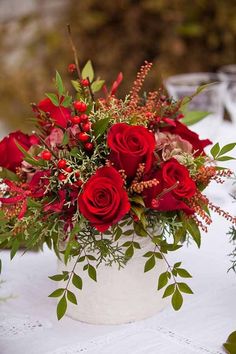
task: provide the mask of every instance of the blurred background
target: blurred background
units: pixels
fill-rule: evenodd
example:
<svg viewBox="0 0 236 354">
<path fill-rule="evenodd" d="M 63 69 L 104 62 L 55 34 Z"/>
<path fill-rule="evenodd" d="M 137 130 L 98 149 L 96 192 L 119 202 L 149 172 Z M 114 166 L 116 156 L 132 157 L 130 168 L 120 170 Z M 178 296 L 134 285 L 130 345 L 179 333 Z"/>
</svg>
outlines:
<svg viewBox="0 0 236 354">
<path fill-rule="evenodd" d="M 85 0 L 0 0 L 0 66 L 0 129 L 8 131 L 20 128 L 26 131 L 30 129 L 27 121 L 32 115 L 29 103 L 38 101 L 43 98 L 45 92 L 50 92 L 53 86 L 52 80 L 56 68 L 69 83 L 69 75 L 67 71 L 67 65 L 74 61 L 67 35 L 66 24 L 70 22 L 82 65 L 90 58 L 92 58 L 97 75 L 112 83 L 120 70 L 124 73 L 125 79 L 120 90 L 121 96 L 129 90 L 139 67 L 146 60 L 152 61 L 155 65 L 146 83 L 146 89 L 152 89 L 160 85 L 163 79 L 173 74 L 203 71 L 215 72 L 220 66 L 236 62 L 236 0 L 195 0 L 191 2 L 187 0 Z"/>
</svg>

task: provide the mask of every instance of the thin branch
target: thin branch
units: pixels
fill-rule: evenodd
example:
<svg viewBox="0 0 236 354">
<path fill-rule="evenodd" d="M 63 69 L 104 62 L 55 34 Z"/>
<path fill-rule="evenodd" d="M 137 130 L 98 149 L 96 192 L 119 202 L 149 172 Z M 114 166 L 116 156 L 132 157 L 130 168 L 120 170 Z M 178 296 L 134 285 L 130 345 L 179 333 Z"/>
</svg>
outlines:
<svg viewBox="0 0 236 354">
<path fill-rule="evenodd" d="M 81 72 L 79 64 L 78 55 L 75 45 L 73 41 L 71 29 L 70 24 L 67 24 L 67 28 L 70 42 L 74 57 L 75 64 L 79 79 L 81 80 L 82 78 Z"/>
</svg>

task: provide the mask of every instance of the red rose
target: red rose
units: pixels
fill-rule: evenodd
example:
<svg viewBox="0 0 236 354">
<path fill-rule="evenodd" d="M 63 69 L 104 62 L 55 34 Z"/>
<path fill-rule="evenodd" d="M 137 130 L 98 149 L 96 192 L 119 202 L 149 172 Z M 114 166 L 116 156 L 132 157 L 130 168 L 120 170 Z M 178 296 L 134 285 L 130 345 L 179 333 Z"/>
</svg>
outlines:
<svg viewBox="0 0 236 354">
<path fill-rule="evenodd" d="M 123 180 L 117 171 L 112 167 L 103 167 L 98 169 L 94 175 L 88 180 L 83 189 L 83 190 L 78 199 L 79 209 L 82 215 L 91 222 L 91 223 L 98 231 L 103 232 L 108 229 L 111 225 L 115 224 L 125 216 L 130 211 L 130 206 L 127 194 L 123 187 Z"/>
<path fill-rule="evenodd" d="M 157 186 L 145 189 L 143 193 L 145 204 L 148 208 L 154 209 L 160 211 L 166 211 L 181 210 L 188 214 L 193 214 L 194 212 L 181 198 L 189 198 L 195 194 L 196 188 L 194 181 L 190 178 L 189 173 L 186 167 L 182 165 L 175 159 L 172 159 L 167 162 L 163 164 L 161 169 L 157 171 L 151 176 L 147 176 L 146 179 L 156 178 L 160 182 Z M 176 188 L 167 192 L 166 191 L 170 188 L 176 184 L 177 181 L 178 183 Z"/>
<path fill-rule="evenodd" d="M 26 150 L 28 151 L 31 146 L 38 142 L 38 139 L 33 135 L 30 136 L 21 132 L 22 131 L 18 131 L 11 133 L 0 142 L 0 166 L 8 169 L 14 172 L 16 171 L 16 167 L 20 167 L 22 160 L 23 162 L 23 154 L 18 148 L 15 142 L 16 141 Z"/>
<path fill-rule="evenodd" d="M 178 197 L 187 198 L 188 198 L 194 195 L 196 191 L 196 187 L 195 183 L 191 178 L 188 170 L 185 166 L 180 164 L 175 158 L 168 160 L 167 162 L 162 165 L 162 177 L 167 187 L 168 188 L 172 186 L 176 183 L 178 183 L 176 188 L 173 189 L 172 193 Z"/>
<path fill-rule="evenodd" d="M 123 169 L 129 179 L 133 179 L 136 175 L 137 169 L 140 163 L 145 163 L 145 172 L 148 172 L 150 169 L 152 164 L 153 154 L 155 147 L 155 141 L 154 134 L 150 132 L 147 128 L 140 126 L 135 126 L 129 125 L 125 123 L 117 123 L 112 126 L 109 131 L 107 139 L 108 145 L 111 150 L 110 160 L 114 163 L 114 166 L 118 169 Z"/>
<path fill-rule="evenodd" d="M 199 138 L 198 134 L 197 134 L 189 129 L 188 128 L 187 126 L 178 121 L 175 121 L 176 125 L 174 126 L 168 126 L 160 129 L 160 131 L 166 131 L 172 134 L 174 134 L 178 135 L 183 139 L 189 141 L 193 147 L 194 152 L 195 150 L 195 155 L 198 156 L 202 153 L 204 153 L 204 148 L 212 143 L 209 139 L 201 140 Z"/>
<path fill-rule="evenodd" d="M 49 98 L 46 98 L 39 102 L 38 107 L 41 110 L 46 113 L 47 112 L 49 113 L 51 118 L 55 121 L 55 124 L 64 128 L 68 127 L 67 126 L 67 123 L 71 116 L 71 112 L 69 109 L 62 106 L 55 106 L 51 101 Z"/>
</svg>

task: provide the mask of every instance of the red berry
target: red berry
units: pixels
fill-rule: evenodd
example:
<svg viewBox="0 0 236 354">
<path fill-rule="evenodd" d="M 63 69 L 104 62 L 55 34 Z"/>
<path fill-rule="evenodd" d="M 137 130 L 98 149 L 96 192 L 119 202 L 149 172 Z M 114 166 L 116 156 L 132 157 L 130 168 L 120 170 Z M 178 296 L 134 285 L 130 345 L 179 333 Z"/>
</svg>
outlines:
<svg viewBox="0 0 236 354">
<path fill-rule="evenodd" d="M 77 187 L 81 187 L 83 183 L 84 182 L 80 179 L 74 182 L 74 183 Z"/>
<path fill-rule="evenodd" d="M 76 70 L 76 65 L 72 63 L 73 64 L 69 64 L 68 66 L 68 70 L 71 74 L 72 73 Z"/>
<path fill-rule="evenodd" d="M 89 139 L 89 135 L 84 132 L 81 132 L 77 134 L 78 139 L 82 142 L 87 142 Z"/>
<path fill-rule="evenodd" d="M 82 81 L 81 79 L 81 84 L 86 87 L 87 86 L 89 86 L 89 80 L 85 79 L 83 79 Z"/>
<path fill-rule="evenodd" d="M 89 132 L 91 128 L 91 123 L 84 123 L 86 124 L 82 124 L 82 130 L 85 132 Z"/>
<path fill-rule="evenodd" d="M 88 115 L 86 114 L 81 114 L 81 116 L 80 117 L 82 122 L 87 122 L 88 120 Z"/>
<path fill-rule="evenodd" d="M 78 178 L 80 177 L 80 172 L 78 171 L 75 172 L 75 177 Z"/>
<path fill-rule="evenodd" d="M 145 116 L 149 119 L 153 116 L 152 112 L 147 112 L 146 111 Z"/>
<path fill-rule="evenodd" d="M 73 171 L 72 167 L 65 167 L 64 170 L 65 171 L 68 173 L 71 173 Z"/>
<path fill-rule="evenodd" d="M 61 173 L 59 173 L 58 178 L 59 181 L 65 181 L 67 177 L 66 176 L 65 174 Z"/>
<path fill-rule="evenodd" d="M 79 101 L 75 101 L 74 103 L 74 107 L 77 111 L 81 112 L 85 112 L 87 109 L 87 105 L 83 102 Z"/>
<path fill-rule="evenodd" d="M 85 149 L 89 151 L 93 150 L 94 146 L 94 144 L 89 142 L 88 141 L 85 145 Z"/>
<path fill-rule="evenodd" d="M 48 161 L 51 160 L 52 155 L 51 152 L 47 151 L 49 150 L 44 150 L 43 152 L 42 150 L 41 157 L 41 158 Z"/>
<path fill-rule="evenodd" d="M 64 169 L 67 165 L 67 164 L 66 160 L 62 159 L 60 160 L 59 160 L 57 165 L 59 169 Z"/>
<path fill-rule="evenodd" d="M 80 117 L 76 115 L 77 116 L 71 117 L 71 120 L 74 125 L 75 124 L 80 124 L 81 122 L 81 117 Z"/>
</svg>

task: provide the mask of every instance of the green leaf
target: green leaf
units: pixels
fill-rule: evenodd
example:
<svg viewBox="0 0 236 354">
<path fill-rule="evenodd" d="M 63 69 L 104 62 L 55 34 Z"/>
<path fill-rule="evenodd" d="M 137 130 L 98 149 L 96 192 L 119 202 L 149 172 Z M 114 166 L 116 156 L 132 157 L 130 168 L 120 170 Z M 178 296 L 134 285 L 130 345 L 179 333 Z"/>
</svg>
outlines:
<svg viewBox="0 0 236 354">
<path fill-rule="evenodd" d="M 123 242 L 122 247 L 129 247 L 132 243 L 132 241 L 128 241 L 124 243 Z"/>
<path fill-rule="evenodd" d="M 154 254 L 157 259 L 163 259 L 163 257 L 161 253 L 159 252 L 155 252 Z"/>
<path fill-rule="evenodd" d="M 71 80 L 71 82 L 75 90 L 79 93 L 81 93 L 82 88 L 80 83 L 79 82 L 75 80 Z"/>
<path fill-rule="evenodd" d="M 228 152 L 234 149 L 236 145 L 236 143 L 232 143 L 228 144 L 221 148 L 219 155 L 219 156 L 223 155 Z"/>
<path fill-rule="evenodd" d="M 200 93 L 206 89 L 207 88 L 208 88 L 216 83 L 217 82 L 214 82 L 210 83 L 204 84 L 198 87 L 195 94 L 196 95 Z"/>
<path fill-rule="evenodd" d="M 64 315 L 67 309 L 67 301 L 65 295 L 66 294 L 64 294 L 58 303 L 57 308 L 57 317 L 59 321 Z"/>
<path fill-rule="evenodd" d="M 174 264 L 173 268 L 179 268 L 181 264 L 181 262 L 178 262 Z"/>
<path fill-rule="evenodd" d="M 67 145 L 69 142 L 69 136 L 68 132 L 65 131 L 64 135 L 63 136 L 62 145 Z"/>
<path fill-rule="evenodd" d="M 139 204 L 145 207 L 145 205 L 144 201 L 142 197 L 138 195 L 134 196 L 130 198 L 131 202 L 133 202 L 137 204 Z"/>
<path fill-rule="evenodd" d="M 63 107 L 69 107 L 72 103 L 72 97 L 70 96 L 65 96 L 61 104 Z"/>
<path fill-rule="evenodd" d="M 100 91 L 103 86 L 105 82 L 105 80 L 98 80 L 94 81 L 91 85 L 91 89 L 94 93 Z"/>
<path fill-rule="evenodd" d="M 134 253 L 134 248 L 132 244 L 127 248 L 127 249 L 125 253 L 125 258 L 129 258 L 128 259 L 132 258 L 132 257 Z"/>
<path fill-rule="evenodd" d="M 96 260 L 95 256 L 87 254 L 86 256 L 87 258 L 88 259 L 92 261 L 95 261 Z"/>
<path fill-rule="evenodd" d="M 67 299 L 72 303 L 76 305 L 77 305 L 77 301 L 76 297 L 73 292 L 72 292 L 68 290 L 67 291 Z"/>
<path fill-rule="evenodd" d="M 190 111 L 186 113 L 185 112 L 185 116 L 182 120 L 181 118 L 181 123 L 186 124 L 184 125 L 190 126 L 199 122 L 209 115 L 210 114 L 209 112 L 201 111 Z"/>
<path fill-rule="evenodd" d="M 115 234 L 115 241 L 116 241 L 121 237 L 122 233 L 122 229 L 119 227 L 117 227 Z"/>
<path fill-rule="evenodd" d="M 200 248 L 201 242 L 201 236 L 200 231 L 194 219 L 189 218 L 187 224 L 186 222 L 186 227 L 188 231 L 191 235 L 194 240 L 199 248 Z"/>
<path fill-rule="evenodd" d="M 12 260 L 16 254 L 19 248 L 20 244 L 21 243 L 17 240 L 19 239 L 15 239 L 12 244 L 11 249 L 10 257 L 11 259 Z"/>
<path fill-rule="evenodd" d="M 94 71 L 93 69 L 91 60 L 88 60 L 88 61 L 85 65 L 82 71 L 82 78 L 85 79 L 89 78 L 90 84 L 93 81 L 94 77 Z"/>
<path fill-rule="evenodd" d="M 169 296 L 172 295 L 175 289 L 175 284 L 172 284 L 168 285 L 164 292 L 163 296 L 162 297 L 164 298 Z"/>
<path fill-rule="evenodd" d="M 227 342 L 231 343 L 235 343 L 236 345 L 236 331 L 235 331 L 231 333 L 227 340 Z"/>
<path fill-rule="evenodd" d="M 230 354 L 235 354 L 236 352 L 236 331 L 232 332 L 234 333 L 231 333 L 227 340 L 227 341 L 228 342 L 223 344 L 224 348 L 228 351 L 226 352 Z"/>
<path fill-rule="evenodd" d="M 60 281 L 64 280 L 65 276 L 64 274 L 56 274 L 58 275 L 49 276 L 49 280 L 50 279 L 54 281 Z"/>
<path fill-rule="evenodd" d="M 72 278 L 72 282 L 74 286 L 80 290 L 82 289 L 82 281 L 81 277 L 74 273 Z"/>
<path fill-rule="evenodd" d="M 93 129 L 95 137 L 97 137 L 103 134 L 104 134 L 108 127 L 110 120 L 110 118 L 103 118 L 105 119 L 101 119 L 97 121 L 96 122 L 93 126 Z"/>
<path fill-rule="evenodd" d="M 65 289 L 61 288 L 59 288 L 54 291 L 49 295 L 47 296 L 50 297 L 59 297 L 64 293 Z"/>
<path fill-rule="evenodd" d="M 64 87 L 62 79 L 59 73 L 58 72 L 57 70 L 56 73 L 56 86 L 58 90 L 59 96 L 62 96 L 64 92 Z"/>
<path fill-rule="evenodd" d="M 133 226 L 134 224 L 134 230 L 137 235 L 143 237 L 147 236 L 147 233 L 143 228 L 142 224 L 138 223 L 134 223 Z"/>
<path fill-rule="evenodd" d="M 97 278 L 96 271 L 95 267 L 90 264 L 88 266 L 88 272 L 89 276 L 92 280 L 97 281 Z"/>
<path fill-rule="evenodd" d="M 224 343 L 223 345 L 228 354 L 235 354 L 236 352 L 236 345 L 235 343 L 231 344 L 233 343 Z"/>
<path fill-rule="evenodd" d="M 46 93 L 45 96 L 48 97 L 53 104 L 58 107 L 60 105 L 58 96 L 56 94 L 50 93 Z"/>
<path fill-rule="evenodd" d="M 130 230 L 126 230 L 124 233 L 123 231 L 123 235 L 128 236 L 133 235 L 134 231 L 132 229 Z"/>
<path fill-rule="evenodd" d="M 224 161 L 235 160 L 235 158 L 233 157 L 227 156 L 223 156 L 221 157 L 217 157 L 216 160 L 219 161 Z"/>
<path fill-rule="evenodd" d="M 146 252 L 143 256 L 144 257 L 148 257 L 148 258 L 152 256 L 153 254 L 153 252 L 151 251 Z"/>
<path fill-rule="evenodd" d="M 193 294 L 193 292 L 189 286 L 185 283 L 178 283 L 179 290 L 184 293 L 191 294 Z"/>
<path fill-rule="evenodd" d="M 145 264 L 144 271 L 145 272 L 150 271 L 153 267 L 154 269 L 154 267 L 156 263 L 155 257 L 153 254 L 146 262 Z"/>
<path fill-rule="evenodd" d="M 70 155 L 74 157 L 76 157 L 78 155 L 79 151 L 80 150 L 76 147 L 72 148 L 72 150 L 70 151 Z"/>
<path fill-rule="evenodd" d="M 178 311 L 181 307 L 183 303 L 183 299 L 182 295 L 179 290 L 180 289 L 176 288 L 172 297 L 172 300 L 171 300 L 173 308 L 174 308 L 174 310 Z"/>
<path fill-rule="evenodd" d="M 210 152 L 211 154 L 214 158 L 218 155 L 218 154 L 220 150 L 220 146 L 218 142 L 211 148 Z"/>
<path fill-rule="evenodd" d="M 23 153 L 25 157 L 24 156 L 25 161 L 29 162 L 31 165 L 36 166 L 41 166 L 45 167 L 46 166 L 45 161 L 41 160 L 37 160 L 26 151 L 17 141 L 16 139 L 15 142 L 15 143 L 19 150 Z"/>
<path fill-rule="evenodd" d="M 2 168 L 1 166 L 0 170 L 1 168 L 0 173 L 0 178 L 4 179 L 8 179 L 12 181 L 19 181 L 19 177 L 13 172 L 5 168 Z"/>
<path fill-rule="evenodd" d="M 159 277 L 158 283 L 158 287 L 157 289 L 159 290 L 163 288 L 167 284 L 169 279 L 168 276 L 167 272 L 162 273 Z"/>
<path fill-rule="evenodd" d="M 177 268 L 176 270 L 179 276 L 183 278 L 190 278 L 192 277 L 190 273 L 186 270 L 182 268 Z"/>
<path fill-rule="evenodd" d="M 134 247 L 137 249 L 141 249 L 141 247 L 139 243 L 137 242 L 133 242 Z"/>
</svg>

